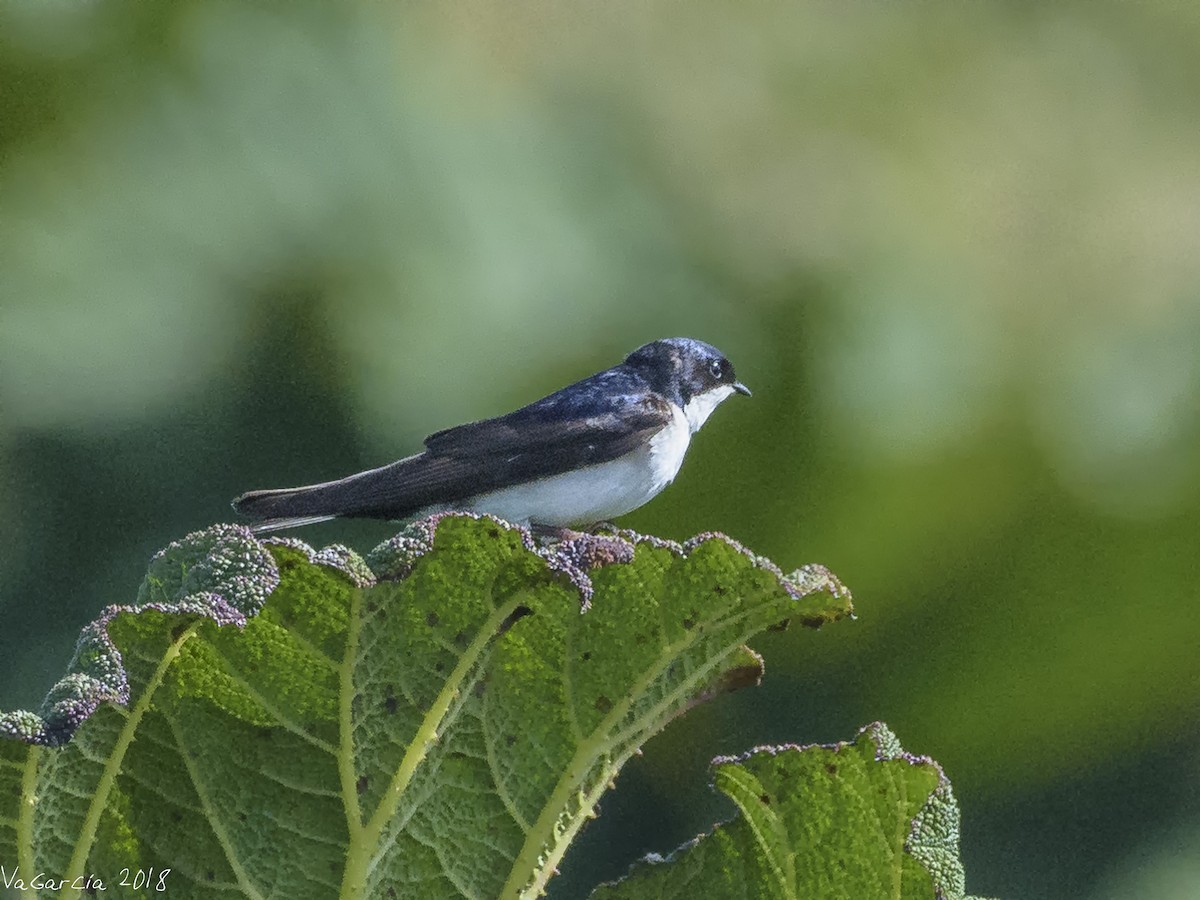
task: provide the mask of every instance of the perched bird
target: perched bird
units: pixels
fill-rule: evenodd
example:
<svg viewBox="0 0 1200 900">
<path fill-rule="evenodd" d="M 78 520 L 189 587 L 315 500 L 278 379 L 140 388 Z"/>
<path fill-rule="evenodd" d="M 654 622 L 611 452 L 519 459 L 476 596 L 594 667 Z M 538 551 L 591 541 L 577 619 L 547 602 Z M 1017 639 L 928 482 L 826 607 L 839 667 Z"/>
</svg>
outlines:
<svg viewBox="0 0 1200 900">
<path fill-rule="evenodd" d="M 286 489 L 250 491 L 232 502 L 236 511 L 253 520 L 255 532 L 282 529 L 343 517 L 365 517 L 392 520 L 417 518 L 447 509 L 488 513 L 513 523 L 552 529 L 593 524 L 626 514 L 652 499 L 675 478 L 693 435 L 721 402 L 735 392 L 750 395 L 727 359 L 712 345 L 685 337 L 648 342 L 618 364 L 506 415 L 440 431 L 425 438 L 423 451 L 390 464 L 325 483 Z"/>
</svg>

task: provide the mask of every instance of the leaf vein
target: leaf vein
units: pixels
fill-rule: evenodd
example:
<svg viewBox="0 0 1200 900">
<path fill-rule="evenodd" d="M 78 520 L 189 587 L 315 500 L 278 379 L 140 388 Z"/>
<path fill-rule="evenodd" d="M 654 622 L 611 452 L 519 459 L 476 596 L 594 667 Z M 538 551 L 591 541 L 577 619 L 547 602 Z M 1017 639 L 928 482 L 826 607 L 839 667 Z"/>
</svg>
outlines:
<svg viewBox="0 0 1200 900">
<path fill-rule="evenodd" d="M 571 734 L 577 745 L 583 742 L 585 738 L 579 722 L 575 706 L 574 669 L 576 662 L 576 656 L 573 651 L 575 634 L 582 621 L 582 617 L 577 617 L 568 622 L 564 639 L 564 668 L 563 672 L 564 694 L 564 702 Z"/>
<path fill-rule="evenodd" d="M 706 621 L 703 628 L 692 628 L 676 643 L 664 644 L 657 662 L 632 684 L 626 695 L 601 721 L 587 739 L 581 743 L 549 798 L 516 858 L 501 894 L 505 897 L 516 896 L 526 887 L 542 890 L 548 872 L 561 856 L 564 846 L 559 840 L 555 852 L 543 855 L 542 850 L 555 831 L 561 811 L 565 809 L 581 773 L 590 772 L 598 760 L 601 748 L 614 745 L 608 733 L 624 720 L 638 701 L 680 655 L 702 639 L 712 636 L 702 634 L 710 624 Z M 724 652 L 710 655 L 709 664 L 700 666 L 673 691 L 656 701 L 644 712 L 638 713 L 630 726 L 619 734 L 623 743 L 647 732 L 654 723 L 661 723 L 668 718 L 680 696 L 694 687 L 746 639 L 746 634 L 740 630 Z M 756 607 L 754 601 L 743 601 L 743 613 L 720 620 L 724 628 L 732 622 L 748 619 Z M 627 752 L 623 747 L 619 752 L 627 758 L 634 748 L 631 742 Z M 530 873 L 527 879 L 521 874 L 526 868 Z"/>
<path fill-rule="evenodd" d="M 244 690 L 269 714 L 274 717 L 283 728 L 328 754 L 336 756 L 337 748 L 330 743 L 310 733 L 288 717 L 277 707 L 263 696 L 235 666 L 232 662 L 214 642 L 209 646 L 230 678 L 232 679 Z"/>
<path fill-rule="evenodd" d="M 264 815 L 280 828 L 306 840 L 337 847 L 344 847 L 344 842 L 336 839 L 303 831 L 290 822 L 283 819 L 269 812 Z M 331 887 L 336 888 L 337 884 L 319 879 L 315 879 L 310 876 L 310 880 L 315 880 L 322 884 L 326 884 Z"/>
<path fill-rule="evenodd" d="M 287 634 L 289 638 L 302 647 L 310 652 L 310 654 L 326 665 L 332 671 L 336 673 L 339 669 L 338 661 L 296 630 L 288 629 Z"/>
<path fill-rule="evenodd" d="M 510 794 L 506 783 L 501 775 L 495 752 L 495 742 L 484 735 L 483 740 L 485 747 L 487 765 L 491 773 L 496 792 L 502 804 L 523 834 L 527 834 L 530 827 L 528 823 L 517 808 Z"/>
<path fill-rule="evenodd" d="M 220 821 L 206 794 L 193 760 L 187 750 L 183 738 L 174 720 L 165 717 L 175 739 L 177 752 L 186 769 L 202 808 L 203 813 L 227 860 L 240 888 L 254 900 L 262 900 L 263 895 L 250 879 L 241 862 L 224 827 Z"/>
<path fill-rule="evenodd" d="M 524 592 L 519 592 L 497 607 L 480 626 L 474 638 L 462 654 L 438 695 L 426 713 L 370 820 L 365 827 L 365 842 L 362 850 L 368 854 L 365 859 L 348 860 L 347 869 L 352 865 L 361 869 L 354 877 L 364 881 L 368 872 L 390 848 L 392 840 L 372 853 L 371 848 L 377 846 L 388 822 L 396 810 L 418 767 L 443 728 L 456 717 L 469 692 L 462 689 L 483 658 L 486 651 L 498 634 L 500 627 L 522 603 L 529 599 Z M 350 886 L 347 882 L 342 893 Z"/>
<path fill-rule="evenodd" d="M 69 887 L 79 880 L 98 829 L 100 818 L 135 733 L 146 711 L 150 708 L 154 694 L 162 683 L 168 669 L 177 658 L 184 643 L 195 635 L 201 623 L 198 619 L 185 629 L 166 649 L 143 689 L 128 718 L 126 718 L 109 755 L 77 836 L 72 855 L 64 874 L 65 885 L 60 892 L 60 898 L 78 897 L 80 891 Z"/>
<path fill-rule="evenodd" d="M 354 728 L 352 704 L 354 693 L 354 664 L 358 654 L 361 629 L 360 613 L 361 605 L 361 590 L 353 590 L 350 595 L 345 653 L 339 668 L 339 742 L 337 760 L 343 807 L 348 832 L 347 859 L 339 895 L 344 898 L 357 896 L 357 875 L 351 872 L 351 861 L 354 857 L 356 847 L 361 845 L 363 838 L 362 812 L 358 801 L 354 743 Z"/>
</svg>

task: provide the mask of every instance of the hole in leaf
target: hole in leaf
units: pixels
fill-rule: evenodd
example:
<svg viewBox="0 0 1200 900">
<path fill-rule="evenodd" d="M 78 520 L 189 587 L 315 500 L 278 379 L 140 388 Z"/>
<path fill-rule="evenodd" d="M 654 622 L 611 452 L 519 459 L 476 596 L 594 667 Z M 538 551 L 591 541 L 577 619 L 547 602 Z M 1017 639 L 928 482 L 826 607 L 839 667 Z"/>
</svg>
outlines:
<svg viewBox="0 0 1200 900">
<path fill-rule="evenodd" d="M 528 615 L 532 615 L 532 610 L 524 606 L 518 606 L 500 625 L 498 629 L 498 635 L 502 635 L 520 619 Z"/>
</svg>

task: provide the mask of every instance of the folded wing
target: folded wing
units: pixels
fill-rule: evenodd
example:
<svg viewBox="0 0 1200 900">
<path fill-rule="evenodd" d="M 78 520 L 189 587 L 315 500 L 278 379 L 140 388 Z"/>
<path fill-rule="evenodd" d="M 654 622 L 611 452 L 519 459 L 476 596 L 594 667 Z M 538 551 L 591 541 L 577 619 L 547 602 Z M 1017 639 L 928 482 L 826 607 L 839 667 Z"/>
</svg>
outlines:
<svg viewBox="0 0 1200 900">
<path fill-rule="evenodd" d="M 408 518 L 427 508 L 447 506 L 507 486 L 613 460 L 635 450 L 673 419 L 668 403 L 645 393 L 615 393 L 599 383 L 595 392 L 558 393 L 507 415 L 440 431 L 425 439 L 426 451 L 382 467 L 321 484 L 287 489 L 249 492 L 234 501 L 235 510 L 259 521 L 256 530 L 272 530 L 337 517 Z"/>
</svg>

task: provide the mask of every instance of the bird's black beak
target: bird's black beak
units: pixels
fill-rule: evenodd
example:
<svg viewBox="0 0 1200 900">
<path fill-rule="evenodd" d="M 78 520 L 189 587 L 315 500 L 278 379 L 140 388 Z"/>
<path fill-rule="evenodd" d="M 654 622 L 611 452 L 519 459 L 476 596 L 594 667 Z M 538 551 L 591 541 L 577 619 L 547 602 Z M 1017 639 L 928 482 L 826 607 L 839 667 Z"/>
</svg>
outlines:
<svg viewBox="0 0 1200 900">
<path fill-rule="evenodd" d="M 733 389 L 737 392 L 746 396 L 752 396 L 752 391 L 740 381 L 733 384 Z"/>
</svg>

